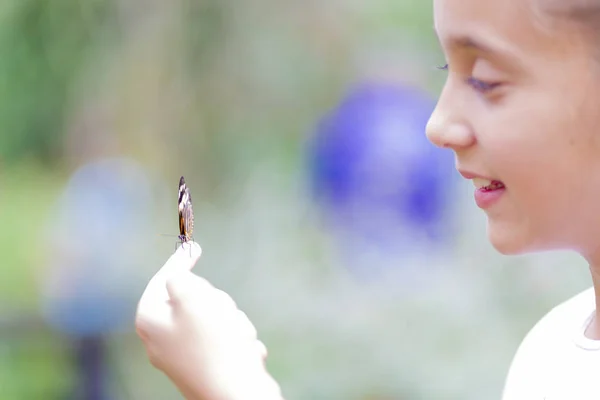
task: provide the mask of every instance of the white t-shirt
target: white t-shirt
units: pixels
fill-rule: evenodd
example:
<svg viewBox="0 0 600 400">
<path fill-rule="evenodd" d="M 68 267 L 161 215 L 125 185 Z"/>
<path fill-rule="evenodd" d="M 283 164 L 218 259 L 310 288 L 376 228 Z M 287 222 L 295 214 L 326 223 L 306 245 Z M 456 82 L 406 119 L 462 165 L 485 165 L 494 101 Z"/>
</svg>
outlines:
<svg viewBox="0 0 600 400">
<path fill-rule="evenodd" d="M 502 400 L 600 400 L 600 341 L 587 339 L 584 334 L 595 310 L 595 300 L 593 287 L 580 293 L 554 308 L 539 321 L 526 336 L 518 349 L 510 367 L 504 389 Z"/>
</svg>

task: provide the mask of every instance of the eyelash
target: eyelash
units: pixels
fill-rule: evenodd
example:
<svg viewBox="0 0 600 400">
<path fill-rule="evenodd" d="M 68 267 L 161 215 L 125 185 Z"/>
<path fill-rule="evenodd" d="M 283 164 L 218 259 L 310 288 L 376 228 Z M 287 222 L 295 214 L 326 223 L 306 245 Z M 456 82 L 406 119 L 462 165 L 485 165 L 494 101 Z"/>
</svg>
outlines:
<svg viewBox="0 0 600 400">
<path fill-rule="evenodd" d="M 471 76 L 467 78 L 466 82 L 474 89 L 479 92 L 484 93 L 488 92 L 493 89 L 499 85 L 498 83 L 489 83 L 475 78 Z M 449 65 L 446 64 L 442 66 L 438 66 L 435 68 L 442 70 L 448 70 Z"/>
</svg>

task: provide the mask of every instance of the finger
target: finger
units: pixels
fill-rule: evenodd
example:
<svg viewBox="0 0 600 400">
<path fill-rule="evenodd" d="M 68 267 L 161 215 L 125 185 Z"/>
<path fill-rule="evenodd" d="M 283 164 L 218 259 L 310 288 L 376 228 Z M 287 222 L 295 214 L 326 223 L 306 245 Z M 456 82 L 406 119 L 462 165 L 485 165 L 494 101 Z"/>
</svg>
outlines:
<svg viewBox="0 0 600 400">
<path fill-rule="evenodd" d="M 255 327 L 247 316 L 242 310 L 238 310 L 238 321 L 240 332 L 244 337 L 247 337 L 252 340 L 256 340 L 257 336 L 257 331 Z"/>
<path fill-rule="evenodd" d="M 268 353 L 267 347 L 265 345 L 262 341 L 257 340 L 256 343 L 257 350 L 260 356 L 263 360 L 266 360 Z"/>
<path fill-rule="evenodd" d="M 237 305 L 233 299 L 229 294 L 224 291 L 219 289 L 215 289 L 215 290 L 211 297 L 213 297 L 212 301 L 216 304 L 222 309 L 229 310 L 233 310 L 237 309 Z"/>
<path fill-rule="evenodd" d="M 190 241 L 183 244 L 172 254 L 162 268 L 158 271 L 157 275 L 171 275 L 174 273 L 184 271 L 190 271 L 194 266 L 202 253 L 201 247 L 197 243 Z"/>
<path fill-rule="evenodd" d="M 146 302 L 144 307 L 138 307 L 135 318 L 135 330 L 142 340 L 147 341 L 158 332 L 159 332 L 167 327 L 171 324 L 171 311 L 166 303 L 159 303 L 152 305 L 147 304 Z"/>
<path fill-rule="evenodd" d="M 165 284 L 168 297 L 173 303 L 186 303 L 189 299 L 194 298 L 203 297 L 206 292 L 210 290 L 215 290 L 213 286 L 205 279 L 188 271 L 186 272 L 177 273 L 167 279 Z"/>
<path fill-rule="evenodd" d="M 181 246 L 169 258 L 156 274 L 152 277 L 145 290 L 140 301 L 142 303 L 150 299 L 154 302 L 159 301 L 165 301 L 169 298 L 165 287 L 167 279 L 180 272 L 190 271 L 198 260 L 202 253 L 201 247 L 196 242 L 187 242 L 185 248 Z"/>
</svg>

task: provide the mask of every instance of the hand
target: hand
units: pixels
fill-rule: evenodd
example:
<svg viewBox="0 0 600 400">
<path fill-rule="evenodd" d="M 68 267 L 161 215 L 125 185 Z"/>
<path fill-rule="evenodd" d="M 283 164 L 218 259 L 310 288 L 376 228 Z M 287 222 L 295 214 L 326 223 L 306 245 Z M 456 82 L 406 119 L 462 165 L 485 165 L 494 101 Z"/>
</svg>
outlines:
<svg viewBox="0 0 600 400">
<path fill-rule="evenodd" d="M 281 393 L 278 385 L 265 369 L 264 362 L 267 354 L 265 346 L 257 339 L 256 329 L 244 313 L 238 309 L 235 303 L 228 294 L 212 286 L 209 282 L 190 271 L 202 253 L 200 246 L 193 242 L 188 242 L 176 251 L 150 281 L 139 302 L 136 319 L 136 329 L 145 346 L 151 363 L 168 376 L 188 400 L 235 400 L 242 399 L 281 400 Z"/>
</svg>

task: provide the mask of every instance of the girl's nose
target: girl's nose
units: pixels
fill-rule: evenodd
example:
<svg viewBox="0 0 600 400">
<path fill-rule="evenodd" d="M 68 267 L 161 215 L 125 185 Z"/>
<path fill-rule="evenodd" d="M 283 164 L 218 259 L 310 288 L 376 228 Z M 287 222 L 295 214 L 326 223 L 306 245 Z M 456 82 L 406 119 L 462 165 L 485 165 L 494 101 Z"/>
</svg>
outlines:
<svg viewBox="0 0 600 400">
<path fill-rule="evenodd" d="M 449 148 L 455 151 L 466 148 L 474 144 L 476 139 L 472 129 L 461 114 L 462 107 L 460 107 L 454 102 L 443 92 L 426 126 L 426 133 L 428 140 L 438 147 Z"/>
</svg>

